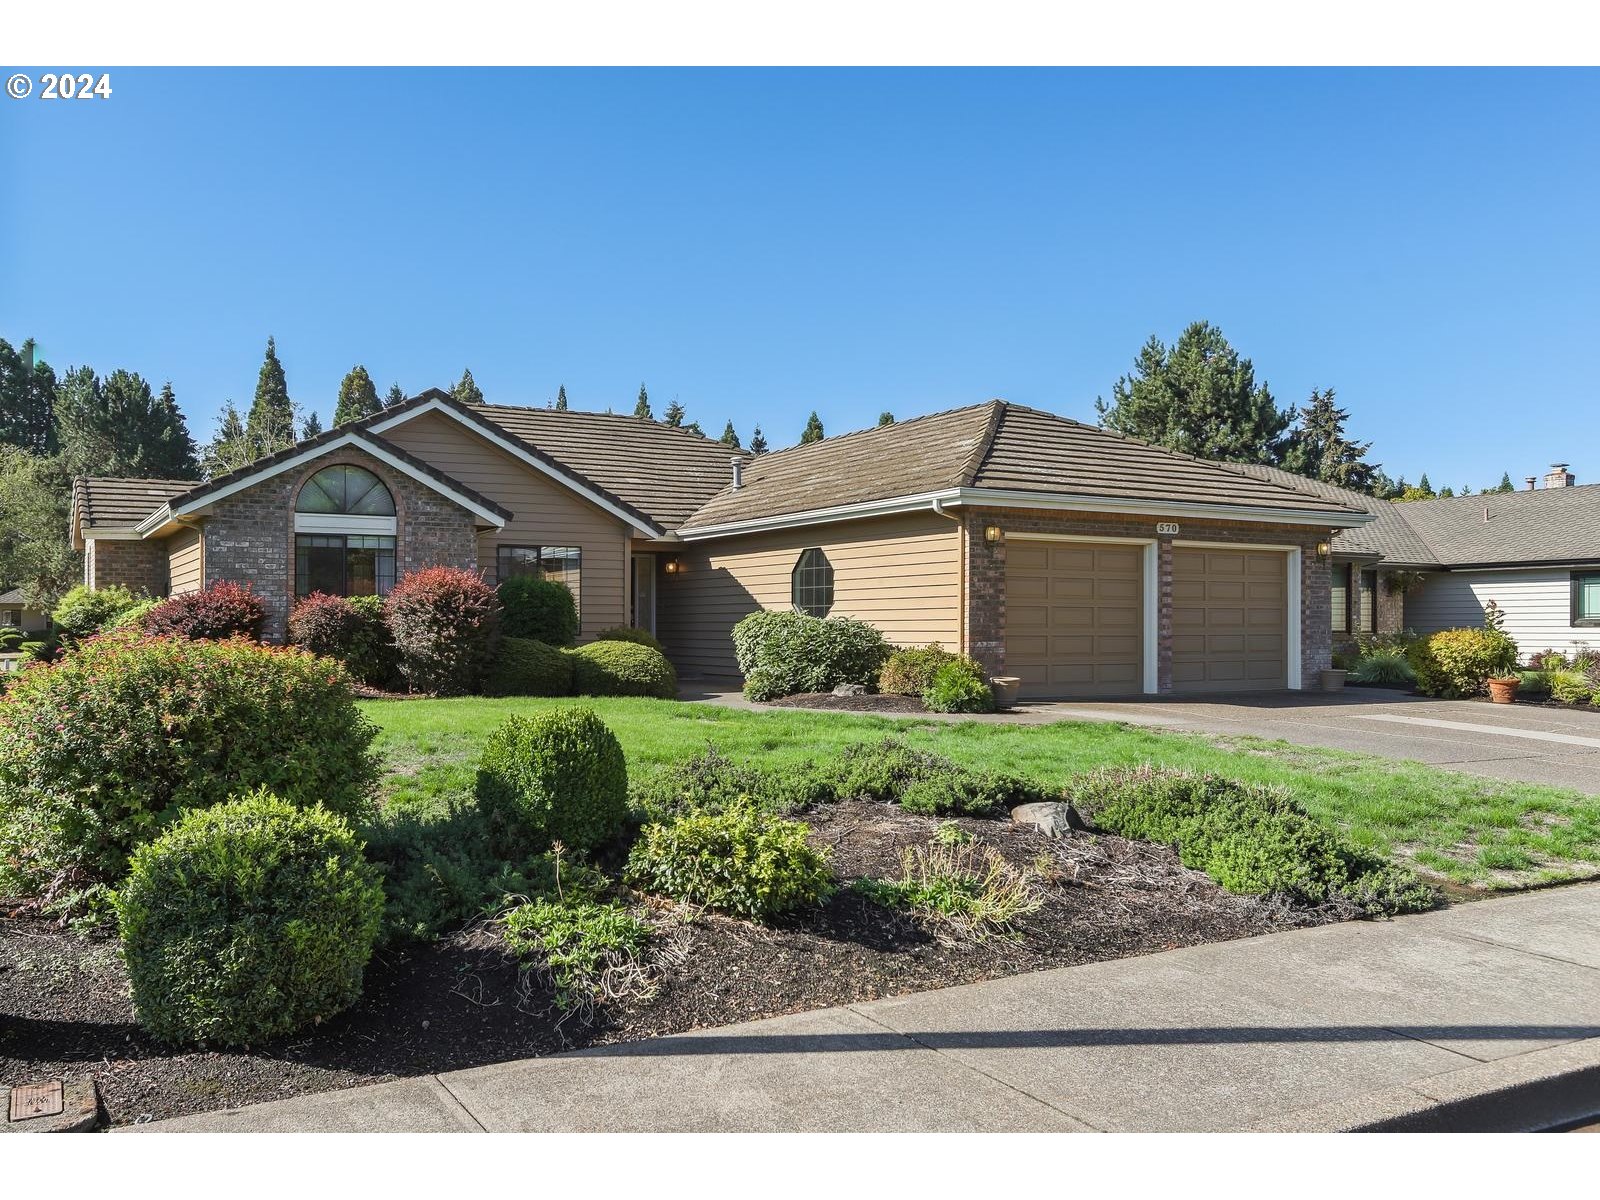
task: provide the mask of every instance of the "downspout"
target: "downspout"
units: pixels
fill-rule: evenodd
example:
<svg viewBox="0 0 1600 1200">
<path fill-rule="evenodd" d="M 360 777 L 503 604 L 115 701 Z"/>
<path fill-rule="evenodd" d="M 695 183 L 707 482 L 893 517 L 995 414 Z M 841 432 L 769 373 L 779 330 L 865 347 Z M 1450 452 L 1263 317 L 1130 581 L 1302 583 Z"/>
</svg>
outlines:
<svg viewBox="0 0 1600 1200">
<path fill-rule="evenodd" d="M 958 526 L 958 652 L 964 655 L 968 653 L 968 558 L 966 529 L 963 518 L 945 511 L 943 498 L 936 496 L 930 502 L 932 511 L 937 515 L 955 522 Z"/>
</svg>

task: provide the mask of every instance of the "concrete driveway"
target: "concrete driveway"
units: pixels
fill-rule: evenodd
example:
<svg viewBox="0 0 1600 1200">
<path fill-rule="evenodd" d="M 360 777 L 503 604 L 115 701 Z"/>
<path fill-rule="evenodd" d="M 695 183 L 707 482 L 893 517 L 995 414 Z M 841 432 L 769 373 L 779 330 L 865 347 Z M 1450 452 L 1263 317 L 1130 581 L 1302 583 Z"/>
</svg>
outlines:
<svg viewBox="0 0 1600 1200">
<path fill-rule="evenodd" d="M 1423 762 L 1504 780 L 1551 784 L 1600 795 L 1600 712 L 1530 705 L 1496 705 L 1481 701 L 1441 701 L 1376 689 L 1352 688 L 1338 693 L 1273 693 L 1176 699 L 1041 703 L 1024 706 L 1028 720 L 1111 720 L 1194 732 L 1247 735 Z"/>
</svg>

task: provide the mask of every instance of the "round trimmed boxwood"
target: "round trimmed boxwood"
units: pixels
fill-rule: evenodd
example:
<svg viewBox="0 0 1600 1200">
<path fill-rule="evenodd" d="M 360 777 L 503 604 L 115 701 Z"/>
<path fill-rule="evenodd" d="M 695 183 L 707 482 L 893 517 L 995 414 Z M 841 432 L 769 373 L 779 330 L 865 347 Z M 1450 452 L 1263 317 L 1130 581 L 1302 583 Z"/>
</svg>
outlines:
<svg viewBox="0 0 1600 1200">
<path fill-rule="evenodd" d="M 573 594 L 567 586 L 559 581 L 527 575 L 510 577 L 499 585 L 497 592 L 503 610 L 502 629 L 505 636 L 535 640 L 558 646 L 571 646 L 576 639 L 579 628 L 579 618 Z"/>
<path fill-rule="evenodd" d="M 342 1011 L 359 997 L 364 972 L 377 936 L 384 904 L 378 869 L 365 861 L 360 844 L 345 821 L 322 808 L 300 809 L 263 790 L 226 804 L 185 815 L 154 841 L 137 848 L 115 904 L 137 1019 L 162 1041 L 245 1044 L 287 1034 Z"/>
<path fill-rule="evenodd" d="M 501 640 L 494 662 L 485 678 L 484 689 L 486 694 L 500 696 L 563 696 L 573 693 L 574 659 L 555 647 L 533 639 L 505 637 Z"/>
<path fill-rule="evenodd" d="M 595 641 L 570 652 L 575 668 L 574 677 L 575 691 L 581 696 L 632 696 L 674 699 L 677 694 L 677 680 L 675 670 L 664 654 L 647 646 L 622 641 Z"/>
<path fill-rule="evenodd" d="M 541 851 L 557 840 L 580 853 L 601 845 L 621 831 L 627 816 L 627 770 L 622 748 L 611 731 L 589 708 L 565 707 L 534 716 L 511 716 L 487 738 L 477 776 L 477 801 L 512 845 Z"/>
<path fill-rule="evenodd" d="M 30 897 L 120 882 L 131 851 L 187 809 L 206 808 L 260 786 L 299 806 L 319 805 L 357 819 L 366 816 L 379 765 L 369 748 L 378 731 L 355 706 L 347 675 L 336 663 L 298 651 L 249 643 L 148 639 L 127 632 L 91 639 L 52 665 L 19 672 L 0 707 L 0 890 Z"/>
<path fill-rule="evenodd" d="M 657 637 L 647 630 L 632 626 L 614 626 L 600 630 L 595 636 L 596 640 L 628 642 L 646 646 L 664 654 L 665 646 Z"/>
</svg>

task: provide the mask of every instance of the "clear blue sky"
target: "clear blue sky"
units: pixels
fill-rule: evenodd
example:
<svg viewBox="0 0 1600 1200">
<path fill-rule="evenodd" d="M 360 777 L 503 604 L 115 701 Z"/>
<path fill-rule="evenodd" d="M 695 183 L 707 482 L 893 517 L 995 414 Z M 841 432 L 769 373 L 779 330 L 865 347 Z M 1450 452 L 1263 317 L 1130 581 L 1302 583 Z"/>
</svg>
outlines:
<svg viewBox="0 0 1600 1200">
<path fill-rule="evenodd" d="M 361 361 L 383 388 L 447 386 L 469 365 L 490 401 L 541 404 L 564 382 L 574 407 L 629 411 L 643 379 L 659 412 L 675 395 L 713 435 L 730 416 L 745 439 L 758 420 L 775 447 L 793 442 L 812 407 L 832 432 L 1000 396 L 1086 420 L 1151 332 L 1170 340 L 1192 318 L 1217 322 L 1285 404 L 1332 385 L 1390 474 L 1476 487 L 1568 459 L 1583 481 L 1600 481 L 1600 136 L 1600 72 L 1446 71 L 191 71 L 113 70 L 109 102 L 0 101 L 0 337 L 36 337 L 54 366 L 126 367 L 174 385 L 197 439 L 209 436 L 221 401 L 249 402 L 267 334 L 275 334 L 294 398 L 329 417 L 342 373 Z"/>
</svg>

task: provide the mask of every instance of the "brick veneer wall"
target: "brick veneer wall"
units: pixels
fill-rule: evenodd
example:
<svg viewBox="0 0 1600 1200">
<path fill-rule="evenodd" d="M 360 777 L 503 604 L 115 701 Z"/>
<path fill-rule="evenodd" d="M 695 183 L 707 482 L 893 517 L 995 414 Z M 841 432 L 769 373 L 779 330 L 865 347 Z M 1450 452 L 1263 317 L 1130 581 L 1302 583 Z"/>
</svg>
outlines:
<svg viewBox="0 0 1600 1200">
<path fill-rule="evenodd" d="M 1377 577 L 1376 602 L 1376 632 L 1380 634 L 1397 633 L 1404 629 L 1404 594 L 1390 589 L 1389 584 L 1391 573 L 1380 570 Z"/>
<path fill-rule="evenodd" d="M 347 447 L 298 470 L 279 475 L 218 502 L 203 526 L 205 587 L 224 579 L 251 584 L 266 604 L 269 615 L 262 636 L 269 641 L 284 641 L 288 612 L 294 600 L 294 502 L 303 483 L 319 470 L 338 464 L 358 465 L 374 472 L 388 487 L 395 501 L 397 519 L 396 578 L 426 566 L 444 565 L 477 571 L 477 537 L 472 514 L 364 452 Z"/>
<path fill-rule="evenodd" d="M 114 540 L 95 538 L 86 540 L 84 582 L 91 589 L 120 584 L 136 594 L 142 593 L 157 597 L 166 596 L 169 584 L 166 545 L 148 540 Z"/>
<path fill-rule="evenodd" d="M 963 620 L 963 650 L 995 674 L 1004 672 L 1006 532 L 1069 534 L 1094 537 L 1157 538 L 1158 551 L 1158 685 L 1161 692 L 1172 691 L 1172 538 L 1155 534 L 1157 519 L 1106 514 L 1065 514 L 1043 510 L 1000 510 L 966 509 L 962 521 L 968 575 Z M 1332 664 L 1330 562 L 1316 558 L 1316 544 L 1331 537 L 1331 530 L 1307 526 L 1182 519 L 1176 541 L 1209 541 L 1254 545 L 1293 545 L 1301 548 L 1301 657 L 1302 687 L 1316 688 L 1319 672 Z M 983 529 L 993 523 L 1004 531 L 1000 543 L 985 542 Z"/>
</svg>

